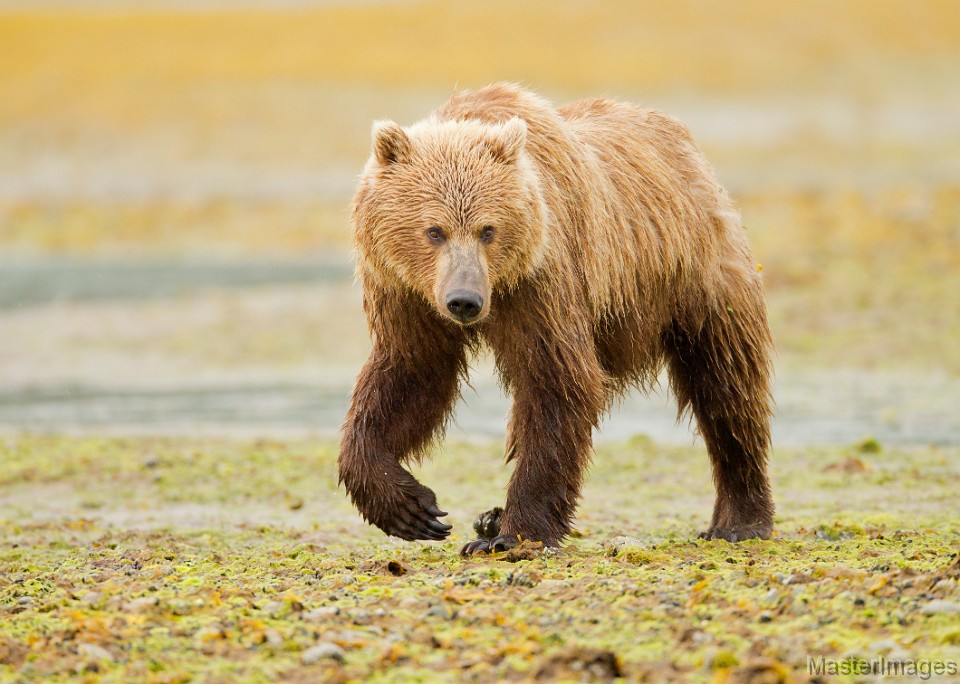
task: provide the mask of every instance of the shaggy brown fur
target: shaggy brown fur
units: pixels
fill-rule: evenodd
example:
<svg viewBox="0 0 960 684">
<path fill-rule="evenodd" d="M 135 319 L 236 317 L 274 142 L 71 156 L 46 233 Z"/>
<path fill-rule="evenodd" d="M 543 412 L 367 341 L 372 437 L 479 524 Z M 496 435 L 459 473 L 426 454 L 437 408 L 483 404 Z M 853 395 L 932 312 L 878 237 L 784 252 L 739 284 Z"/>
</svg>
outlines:
<svg viewBox="0 0 960 684">
<path fill-rule="evenodd" d="M 765 469 L 769 444 L 770 348 L 762 288 L 738 214 L 683 125 L 662 113 L 604 99 L 585 100 L 559 108 L 516 86 L 500 84 L 456 95 L 425 121 L 405 129 L 391 122 L 374 125 L 374 149 L 357 190 L 352 217 L 366 312 L 373 340 L 372 353 L 358 378 L 341 436 L 340 478 L 363 517 L 389 534 L 408 539 L 441 539 L 449 534 L 433 492 L 415 480 L 400 464 L 419 457 L 442 432 L 458 395 L 458 379 L 466 376 L 468 355 L 485 343 L 493 350 L 500 378 L 514 400 L 508 426 L 507 459 L 517 461 L 502 515 L 500 536 L 467 544 L 464 553 L 511 547 L 521 537 L 555 545 L 569 532 L 591 452 L 592 431 L 617 395 L 632 387 L 650 388 L 665 363 L 682 412 L 692 410 L 710 455 L 718 495 L 711 525 L 702 536 L 733 541 L 771 535 L 774 508 Z"/>
</svg>

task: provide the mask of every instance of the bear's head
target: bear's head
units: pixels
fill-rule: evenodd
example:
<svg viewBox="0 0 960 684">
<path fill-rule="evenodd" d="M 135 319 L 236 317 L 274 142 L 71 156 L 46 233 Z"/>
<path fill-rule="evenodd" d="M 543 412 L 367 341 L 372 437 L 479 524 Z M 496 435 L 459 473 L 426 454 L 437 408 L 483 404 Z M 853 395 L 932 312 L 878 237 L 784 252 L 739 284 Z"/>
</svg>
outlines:
<svg viewBox="0 0 960 684">
<path fill-rule="evenodd" d="M 393 122 L 376 122 L 373 129 L 373 150 L 363 174 L 354 201 L 352 220 L 362 277 L 374 279 L 386 287 L 403 287 L 423 295 L 445 318 L 462 325 L 476 324 L 488 315 L 493 292 L 510 288 L 538 267 L 544 250 L 546 209 L 533 161 L 527 150 L 527 125 L 522 119 L 514 118 L 496 125 L 475 120 L 456 121 L 429 119 L 406 129 Z"/>
</svg>

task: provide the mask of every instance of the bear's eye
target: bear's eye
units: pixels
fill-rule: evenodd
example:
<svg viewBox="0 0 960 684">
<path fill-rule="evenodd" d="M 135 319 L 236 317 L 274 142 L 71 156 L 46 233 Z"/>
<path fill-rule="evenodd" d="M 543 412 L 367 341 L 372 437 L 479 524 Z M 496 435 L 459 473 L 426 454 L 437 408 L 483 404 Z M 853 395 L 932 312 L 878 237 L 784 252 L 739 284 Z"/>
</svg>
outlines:
<svg viewBox="0 0 960 684">
<path fill-rule="evenodd" d="M 492 242 L 495 234 L 495 229 L 491 226 L 486 226 L 481 230 L 480 238 L 483 243 L 488 244 Z"/>
<path fill-rule="evenodd" d="M 426 233 L 431 242 L 435 244 L 441 244 L 445 241 L 445 237 L 443 232 L 438 226 L 434 226 L 429 228 Z"/>
</svg>

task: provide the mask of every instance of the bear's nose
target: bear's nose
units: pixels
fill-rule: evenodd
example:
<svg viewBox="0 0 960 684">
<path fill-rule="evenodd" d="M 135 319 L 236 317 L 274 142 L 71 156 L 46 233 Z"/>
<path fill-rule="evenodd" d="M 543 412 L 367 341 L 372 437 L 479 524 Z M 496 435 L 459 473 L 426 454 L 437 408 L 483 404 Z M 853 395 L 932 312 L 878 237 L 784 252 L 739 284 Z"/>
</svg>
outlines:
<svg viewBox="0 0 960 684">
<path fill-rule="evenodd" d="M 462 323 L 469 323 L 478 317 L 481 311 L 483 304 L 483 300 L 479 293 L 468 290 L 461 289 L 457 289 L 450 292 L 446 298 L 446 304 L 449 311 Z"/>
</svg>

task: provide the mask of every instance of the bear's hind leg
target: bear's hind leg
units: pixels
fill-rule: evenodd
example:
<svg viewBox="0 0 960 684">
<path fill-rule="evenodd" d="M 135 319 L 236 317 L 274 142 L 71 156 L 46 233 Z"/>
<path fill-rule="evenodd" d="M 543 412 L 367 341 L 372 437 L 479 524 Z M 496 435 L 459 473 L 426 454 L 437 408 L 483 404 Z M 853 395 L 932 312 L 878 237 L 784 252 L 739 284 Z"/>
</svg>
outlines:
<svg viewBox="0 0 960 684">
<path fill-rule="evenodd" d="M 735 542 L 754 537 L 769 538 L 772 532 L 774 508 L 766 467 L 770 438 L 770 338 L 759 283 L 720 310 L 709 313 L 703 325 L 687 327 L 676 321 L 665 337 L 671 386 L 678 399 L 681 412 L 692 409 L 710 456 L 717 495 L 711 526 L 700 537 Z"/>
</svg>

